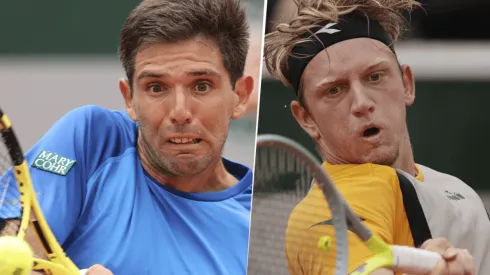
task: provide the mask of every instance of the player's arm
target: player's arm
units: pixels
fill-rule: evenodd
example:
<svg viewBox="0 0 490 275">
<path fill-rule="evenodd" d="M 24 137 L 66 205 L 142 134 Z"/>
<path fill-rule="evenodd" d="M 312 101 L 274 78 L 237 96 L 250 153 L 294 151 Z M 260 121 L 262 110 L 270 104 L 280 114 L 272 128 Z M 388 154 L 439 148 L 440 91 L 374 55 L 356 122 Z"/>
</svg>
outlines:
<svg viewBox="0 0 490 275">
<path fill-rule="evenodd" d="M 132 138 L 121 133 L 121 129 L 127 125 L 118 122 L 118 118 L 114 113 L 96 106 L 84 106 L 68 113 L 53 125 L 35 146 L 27 152 L 26 159 L 30 169 L 31 176 L 40 206 L 46 219 L 58 242 L 64 247 L 69 246 L 70 237 L 76 228 L 80 215 L 85 211 L 87 190 L 92 176 L 103 161 L 125 149 L 120 145 L 122 139 Z M 44 253 L 38 244 L 37 235 L 34 233 L 28 236 L 36 251 Z M 82 269 L 91 268 L 88 266 L 78 266 Z M 96 267 L 94 275 L 99 274 Z M 69 248 L 66 253 L 70 253 Z"/>
<path fill-rule="evenodd" d="M 76 227 L 77 220 L 82 212 L 89 177 L 103 160 L 102 154 L 107 151 L 107 143 L 100 131 L 93 133 L 97 126 L 104 123 L 104 119 L 99 118 L 105 114 L 94 106 L 88 106 L 73 110 L 57 121 L 33 147 L 27 151 L 25 158 L 29 169 L 39 205 L 47 222 L 59 243 L 63 245 Z M 36 249 L 38 256 L 44 254 L 39 245 L 36 234 L 31 231 L 27 237 L 32 246 Z M 11 170 L 2 177 L 12 178 Z M 106 120 L 106 124 L 112 124 Z M 94 136 L 98 138 L 90 138 Z"/>
<path fill-rule="evenodd" d="M 457 249 L 452 246 L 447 239 L 441 238 L 427 240 L 420 248 L 439 253 L 443 259 L 437 264 L 429 275 L 445 275 L 449 274 L 454 275 L 471 275 L 475 274 L 475 265 L 473 257 L 466 249 Z M 377 275 L 390 275 L 395 273 L 388 269 L 379 269 L 370 274 Z M 410 274 L 413 275 L 426 275 L 424 274 Z"/>
</svg>

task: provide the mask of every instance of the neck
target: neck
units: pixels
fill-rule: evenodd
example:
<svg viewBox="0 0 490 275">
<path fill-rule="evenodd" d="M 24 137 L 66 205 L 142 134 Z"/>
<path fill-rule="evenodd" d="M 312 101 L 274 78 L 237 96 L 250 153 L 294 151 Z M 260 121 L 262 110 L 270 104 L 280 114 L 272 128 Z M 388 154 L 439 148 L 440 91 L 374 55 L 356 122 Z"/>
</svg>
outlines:
<svg viewBox="0 0 490 275">
<path fill-rule="evenodd" d="M 392 167 L 396 169 L 399 169 L 415 177 L 417 176 L 417 171 L 415 165 L 414 157 L 412 148 L 409 136 L 407 131 L 402 141 L 401 141 L 399 153 L 398 157 L 393 164 Z"/>
<path fill-rule="evenodd" d="M 144 148 L 139 148 L 139 153 L 143 167 L 147 172 L 151 176 L 160 183 L 162 184 L 183 192 L 215 192 L 224 190 L 238 183 L 238 180 L 226 170 L 222 160 L 220 158 L 212 163 L 205 169 L 197 174 L 186 176 L 177 176 L 162 172 L 164 169 L 159 168 L 160 166 L 150 161 Z"/>
<path fill-rule="evenodd" d="M 393 168 L 401 170 L 415 177 L 418 175 L 417 168 L 416 170 L 415 163 L 413 153 L 409 136 L 407 130 L 403 139 L 400 144 L 400 148 L 398 154 L 398 156 L 393 164 L 389 165 Z M 317 146 L 317 149 L 320 153 L 320 155 L 324 156 L 324 160 L 331 164 L 344 164 L 348 163 L 341 159 L 334 156 L 334 154 L 330 154 L 329 151 L 324 149 L 326 147 L 319 145 L 321 146 Z"/>
</svg>

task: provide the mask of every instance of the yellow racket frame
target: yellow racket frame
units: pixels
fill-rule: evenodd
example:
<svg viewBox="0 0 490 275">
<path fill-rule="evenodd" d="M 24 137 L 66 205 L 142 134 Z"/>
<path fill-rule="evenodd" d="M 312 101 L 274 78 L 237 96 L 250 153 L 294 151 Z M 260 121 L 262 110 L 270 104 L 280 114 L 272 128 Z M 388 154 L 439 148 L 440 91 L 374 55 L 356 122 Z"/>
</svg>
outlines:
<svg viewBox="0 0 490 275">
<path fill-rule="evenodd" d="M 367 260 L 362 270 L 357 270 L 349 274 L 352 275 L 366 275 L 370 274 L 377 269 L 385 267 L 386 268 L 391 268 L 394 264 L 394 259 L 392 250 L 391 246 L 387 244 L 380 238 L 374 235 L 370 239 L 363 243 L 373 252 L 374 256 Z"/>
<path fill-rule="evenodd" d="M 79 275 L 80 272 L 76 265 L 68 258 L 56 239 L 47 222 L 36 198 L 34 187 L 32 183 L 27 162 L 23 157 L 23 152 L 19 145 L 18 148 L 11 148 L 11 150 L 15 150 L 19 158 L 22 157 L 22 163 L 13 166 L 14 173 L 20 193 L 20 202 L 23 209 L 20 228 L 17 237 L 24 240 L 26 236 L 26 232 L 30 223 L 44 248 L 49 260 L 39 259 L 35 258 L 33 264 L 33 270 L 38 271 L 42 271 L 46 274 L 59 275 Z M 12 125 L 8 117 L 0 109 L 0 131 L 5 132 L 10 132 L 11 137 L 18 142 L 12 130 Z M 31 208 L 37 220 L 35 221 L 31 219 Z M 14 146 L 12 143 L 8 146 Z"/>
</svg>

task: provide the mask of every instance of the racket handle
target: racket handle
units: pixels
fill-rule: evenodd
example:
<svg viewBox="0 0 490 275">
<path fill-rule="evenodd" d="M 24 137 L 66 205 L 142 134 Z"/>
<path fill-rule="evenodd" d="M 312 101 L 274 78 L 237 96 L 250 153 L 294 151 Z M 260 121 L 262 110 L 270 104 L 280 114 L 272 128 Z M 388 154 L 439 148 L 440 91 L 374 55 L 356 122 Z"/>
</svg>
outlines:
<svg viewBox="0 0 490 275">
<path fill-rule="evenodd" d="M 428 273 L 432 271 L 436 265 L 442 258 L 440 254 L 426 250 L 404 246 L 399 246 L 393 245 L 392 248 L 394 259 L 394 270 L 401 272 L 415 274 L 424 274 Z"/>
<path fill-rule="evenodd" d="M 88 271 L 88 269 L 82 269 L 84 270 L 80 270 L 79 273 L 81 275 L 85 275 Z"/>
</svg>

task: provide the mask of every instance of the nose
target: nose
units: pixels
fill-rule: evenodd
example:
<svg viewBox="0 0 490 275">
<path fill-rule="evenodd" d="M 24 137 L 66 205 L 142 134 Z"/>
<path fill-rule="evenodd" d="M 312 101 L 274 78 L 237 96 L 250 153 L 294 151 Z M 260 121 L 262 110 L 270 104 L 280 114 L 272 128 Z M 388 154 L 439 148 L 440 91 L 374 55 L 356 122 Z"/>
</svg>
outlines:
<svg viewBox="0 0 490 275">
<path fill-rule="evenodd" d="M 173 103 L 170 105 L 171 111 L 169 116 L 172 124 L 182 125 L 191 123 L 192 118 L 192 114 L 188 97 L 186 95 L 185 91 L 181 91 L 177 88 L 173 93 L 173 100 L 169 101 Z"/>
<path fill-rule="evenodd" d="M 350 88 L 352 89 L 351 94 L 353 95 L 353 99 L 351 107 L 351 113 L 357 117 L 359 117 L 364 116 L 375 111 L 375 103 L 372 99 L 367 92 L 366 88 L 365 90 L 361 85 L 354 85 Z"/>
</svg>

